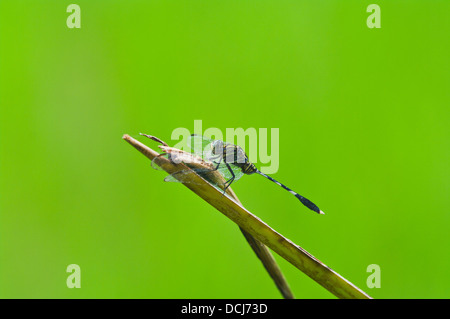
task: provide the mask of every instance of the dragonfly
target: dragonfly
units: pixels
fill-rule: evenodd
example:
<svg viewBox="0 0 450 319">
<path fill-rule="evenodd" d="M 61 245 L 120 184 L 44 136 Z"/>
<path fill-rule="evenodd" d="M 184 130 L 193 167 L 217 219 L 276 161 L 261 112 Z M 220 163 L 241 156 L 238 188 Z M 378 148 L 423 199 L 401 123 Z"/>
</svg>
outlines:
<svg viewBox="0 0 450 319">
<path fill-rule="evenodd" d="M 316 205 L 308 199 L 294 191 L 285 185 L 279 182 L 270 176 L 263 173 L 251 162 L 243 149 L 239 146 L 219 140 L 210 139 L 201 135 L 191 134 L 188 145 L 191 151 L 192 157 L 184 155 L 177 157 L 172 153 L 172 160 L 178 160 L 178 162 L 197 161 L 201 160 L 208 164 L 202 168 L 198 168 L 180 171 L 167 176 L 164 180 L 168 182 L 179 182 L 183 174 L 189 174 L 192 170 L 201 175 L 213 171 L 217 171 L 223 176 L 226 181 L 221 189 L 225 192 L 230 185 L 245 175 L 258 174 L 273 182 L 293 195 L 304 205 L 311 210 L 319 214 L 325 213 Z M 152 162 L 152 167 L 156 169 L 160 169 L 157 163 L 157 156 Z M 171 151 L 160 155 L 171 157 Z M 166 150 L 174 149 L 166 147 Z"/>
</svg>

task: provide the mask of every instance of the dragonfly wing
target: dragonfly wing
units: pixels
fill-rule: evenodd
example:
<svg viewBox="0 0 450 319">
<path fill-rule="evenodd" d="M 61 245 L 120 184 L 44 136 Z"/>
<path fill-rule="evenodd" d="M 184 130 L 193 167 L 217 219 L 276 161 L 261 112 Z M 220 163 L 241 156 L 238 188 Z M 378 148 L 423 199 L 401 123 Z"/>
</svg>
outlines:
<svg viewBox="0 0 450 319">
<path fill-rule="evenodd" d="M 225 163 L 222 162 L 219 166 L 218 171 L 222 174 L 226 181 L 230 180 L 233 176 L 234 173 L 234 181 L 236 181 L 240 179 L 244 174 L 242 171 L 242 169 L 232 164 L 229 164 L 230 169 L 231 167 L 231 172 L 230 170 Z"/>
<path fill-rule="evenodd" d="M 163 157 L 168 160 L 175 164 L 184 163 L 195 163 L 199 164 L 203 163 L 201 158 L 196 158 L 195 155 L 188 152 L 181 151 L 179 150 L 175 150 L 175 152 L 171 152 L 174 150 L 168 149 L 164 149 L 165 152 L 167 151 L 167 153 L 162 153 L 154 158 L 151 163 L 152 168 L 156 169 L 157 170 L 162 170 L 160 166 L 158 165 L 161 157 Z"/>
<path fill-rule="evenodd" d="M 177 177 L 181 179 L 183 176 L 184 175 L 188 174 L 189 170 L 183 170 L 169 175 L 164 178 L 164 181 L 167 182 L 176 182 L 181 183 L 182 181 L 178 179 L 177 178 Z"/>
<path fill-rule="evenodd" d="M 160 155 L 155 157 L 151 162 L 152 169 L 153 168 L 157 170 L 162 170 L 162 169 L 157 163 L 159 159 L 159 157 L 163 157 L 168 158 L 168 154 L 162 154 Z"/>
<path fill-rule="evenodd" d="M 192 152 L 193 153 L 203 158 L 207 158 L 210 156 L 207 154 L 211 152 L 211 148 L 210 144 L 214 141 L 203 136 L 199 135 L 192 134 L 190 137 L 189 142 L 189 146 Z"/>
<path fill-rule="evenodd" d="M 205 169 L 197 168 L 199 169 L 190 169 L 179 171 L 167 176 L 163 181 L 170 182 L 186 183 L 199 184 L 189 179 L 185 179 L 185 175 L 192 173 L 192 171 L 199 175 L 206 180 L 220 191 L 223 191 L 224 183 L 232 178 L 233 176 L 228 168 L 225 164 L 221 164 L 217 170 Z M 230 167 L 233 171 L 234 175 L 234 181 L 240 179 L 243 175 L 242 171 L 238 168 L 234 167 L 231 164 Z M 218 172 L 223 177 L 218 179 L 218 178 L 213 174 Z"/>
<path fill-rule="evenodd" d="M 186 169 L 188 170 L 184 170 L 176 172 L 165 177 L 164 181 L 166 182 L 170 182 L 187 183 L 198 184 L 190 180 L 184 180 L 184 176 L 192 173 L 192 171 L 200 175 L 205 174 L 211 171 L 210 169 Z"/>
</svg>

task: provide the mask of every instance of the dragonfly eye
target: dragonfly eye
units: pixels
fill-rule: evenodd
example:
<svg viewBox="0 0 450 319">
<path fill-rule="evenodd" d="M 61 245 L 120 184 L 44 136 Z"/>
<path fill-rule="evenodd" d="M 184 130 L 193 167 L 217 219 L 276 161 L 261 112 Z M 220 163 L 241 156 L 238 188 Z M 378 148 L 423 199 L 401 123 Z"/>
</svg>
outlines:
<svg viewBox="0 0 450 319">
<path fill-rule="evenodd" d="M 223 145 L 221 141 L 216 141 L 213 143 L 211 143 L 211 147 L 212 153 L 213 155 L 220 154 L 223 148 Z"/>
</svg>

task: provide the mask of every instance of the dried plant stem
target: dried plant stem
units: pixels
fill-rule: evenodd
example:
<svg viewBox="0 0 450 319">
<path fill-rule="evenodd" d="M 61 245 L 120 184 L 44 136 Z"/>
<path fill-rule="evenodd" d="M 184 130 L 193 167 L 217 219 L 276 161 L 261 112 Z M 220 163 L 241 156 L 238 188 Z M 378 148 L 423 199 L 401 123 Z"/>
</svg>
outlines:
<svg viewBox="0 0 450 319">
<path fill-rule="evenodd" d="M 351 298 L 366 299 L 371 297 L 321 262 L 302 248 L 280 234 L 274 230 L 260 219 L 244 208 L 238 201 L 234 200 L 228 196 L 225 196 L 207 181 L 198 175 L 193 170 L 191 174 L 180 174 L 180 181 L 187 187 L 238 225 L 245 232 L 274 251 L 336 296 L 340 298 Z M 153 159 L 159 155 L 159 153 L 127 135 L 124 135 L 124 139 L 148 158 Z M 155 161 L 164 170 L 168 173 L 172 174 L 178 171 L 190 169 L 184 164 L 175 164 L 166 158 L 162 157 L 158 157 Z M 193 183 L 186 183 L 189 181 Z"/>
<path fill-rule="evenodd" d="M 294 299 L 294 296 L 285 278 L 271 252 L 264 244 L 257 240 L 243 229 L 241 227 L 240 229 L 252 249 L 260 260 L 279 290 L 282 295 L 285 299 Z M 191 168 L 204 168 L 209 166 L 203 160 L 196 158 L 196 160 L 192 162 L 192 154 L 183 152 L 170 147 L 159 138 L 145 134 L 141 134 L 162 145 L 158 146 L 165 152 L 175 151 L 179 155 L 183 156 L 191 161 L 186 161 L 186 165 Z M 156 153 L 145 145 L 125 134 L 124 139 L 126 140 L 137 149 L 142 152 L 145 156 L 151 160 L 155 158 Z M 213 171 L 209 173 L 201 175 L 204 178 L 209 182 L 223 188 L 225 180 L 221 174 L 217 171 Z M 233 191 L 231 187 L 228 187 L 226 191 L 227 194 L 240 204 L 239 199 Z M 172 152 L 172 157 L 175 156 Z"/>
</svg>

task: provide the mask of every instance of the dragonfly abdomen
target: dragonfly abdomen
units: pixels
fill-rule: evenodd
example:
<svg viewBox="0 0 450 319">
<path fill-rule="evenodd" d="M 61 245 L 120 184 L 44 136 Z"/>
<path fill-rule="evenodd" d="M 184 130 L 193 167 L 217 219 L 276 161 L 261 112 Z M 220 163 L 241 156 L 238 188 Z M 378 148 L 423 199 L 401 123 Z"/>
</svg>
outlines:
<svg viewBox="0 0 450 319">
<path fill-rule="evenodd" d="M 249 175 L 256 173 L 258 171 L 256 167 L 253 163 L 249 162 L 246 162 L 241 168 L 243 173 Z"/>
<path fill-rule="evenodd" d="M 308 199 L 302 196 L 296 192 L 292 190 L 283 184 L 279 182 L 271 177 L 257 170 L 256 172 L 261 175 L 280 186 L 289 192 L 302 202 L 301 203 L 313 211 L 319 214 L 324 214 L 315 204 Z"/>
</svg>

